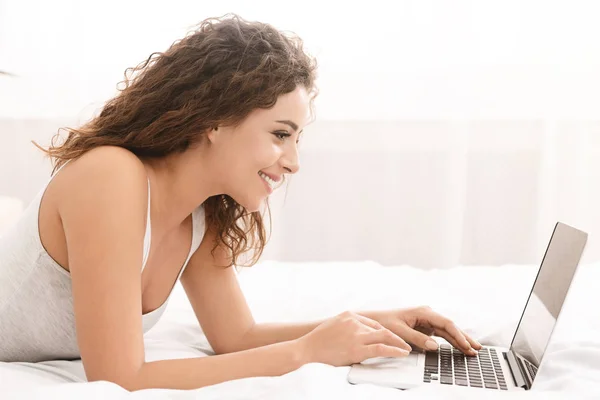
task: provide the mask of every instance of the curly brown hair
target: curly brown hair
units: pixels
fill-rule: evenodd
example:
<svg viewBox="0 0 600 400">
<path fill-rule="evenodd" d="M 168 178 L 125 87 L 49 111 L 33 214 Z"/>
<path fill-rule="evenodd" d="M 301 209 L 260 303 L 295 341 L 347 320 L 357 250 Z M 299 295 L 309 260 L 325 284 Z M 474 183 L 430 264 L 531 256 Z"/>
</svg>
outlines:
<svg viewBox="0 0 600 400">
<path fill-rule="evenodd" d="M 182 152 L 200 141 L 209 130 L 220 125 L 236 126 L 255 109 L 272 107 L 281 95 L 294 91 L 300 84 L 311 93 L 311 106 L 316 94 L 316 60 L 305 53 L 302 40 L 294 34 L 279 31 L 269 24 L 247 21 L 235 14 L 227 14 L 221 17 L 205 19 L 182 39 L 176 41 L 164 52 L 156 52 L 138 66 L 125 69 L 124 88 L 113 98 L 106 102 L 100 114 L 78 128 L 60 128 L 47 150 L 34 143 L 52 159 L 55 173 L 61 165 L 99 146 L 109 145 L 122 147 L 143 158 L 160 158 L 175 152 Z M 207 226 L 216 232 L 217 239 L 213 251 L 220 245 L 227 247 L 231 262 L 227 267 L 237 265 L 239 256 L 254 249 L 248 266 L 257 262 L 268 240 L 261 212 L 249 212 L 228 195 L 209 197 L 204 203 Z M 68 136 L 62 144 L 56 145 L 61 129 L 68 131 Z M 268 201 L 266 210 L 270 212 Z"/>
</svg>

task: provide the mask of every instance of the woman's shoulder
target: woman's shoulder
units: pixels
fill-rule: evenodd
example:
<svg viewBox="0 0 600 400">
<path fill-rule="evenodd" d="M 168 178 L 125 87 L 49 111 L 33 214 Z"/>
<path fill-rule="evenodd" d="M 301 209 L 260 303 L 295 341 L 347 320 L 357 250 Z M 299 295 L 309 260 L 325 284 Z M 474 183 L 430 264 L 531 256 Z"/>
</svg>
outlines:
<svg viewBox="0 0 600 400">
<path fill-rule="evenodd" d="M 127 176 L 141 176 L 146 177 L 145 167 L 141 160 L 132 152 L 124 148 L 116 146 L 100 146 L 90 150 L 77 158 L 70 161 L 63 169 L 69 169 L 77 172 L 71 172 L 71 174 L 79 176 L 87 176 L 107 174 L 114 174 L 118 172 Z"/>
<path fill-rule="evenodd" d="M 113 198 L 117 200 L 124 197 L 134 196 L 144 199 L 147 193 L 148 176 L 143 162 L 134 154 L 126 149 L 114 146 L 102 146 L 97 148 L 90 150 L 77 158 L 70 161 L 64 166 L 53 180 L 54 190 L 51 191 L 56 195 L 58 203 L 68 203 L 72 205 L 77 201 L 89 201 L 100 195 L 105 199 Z"/>
</svg>

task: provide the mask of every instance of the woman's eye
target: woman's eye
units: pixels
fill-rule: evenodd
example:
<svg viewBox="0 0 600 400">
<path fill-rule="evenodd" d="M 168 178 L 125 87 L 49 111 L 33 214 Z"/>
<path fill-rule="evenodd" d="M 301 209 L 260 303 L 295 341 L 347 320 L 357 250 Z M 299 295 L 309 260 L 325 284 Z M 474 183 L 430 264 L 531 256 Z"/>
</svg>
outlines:
<svg viewBox="0 0 600 400">
<path fill-rule="evenodd" d="M 284 131 L 277 131 L 272 133 L 278 138 L 283 141 L 286 138 L 291 136 L 292 135 Z"/>
</svg>

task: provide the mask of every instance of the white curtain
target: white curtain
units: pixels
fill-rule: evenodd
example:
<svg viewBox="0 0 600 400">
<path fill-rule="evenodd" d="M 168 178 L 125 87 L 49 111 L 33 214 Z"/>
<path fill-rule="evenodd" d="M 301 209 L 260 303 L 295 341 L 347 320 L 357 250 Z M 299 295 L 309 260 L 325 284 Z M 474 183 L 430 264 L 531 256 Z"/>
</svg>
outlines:
<svg viewBox="0 0 600 400">
<path fill-rule="evenodd" d="M 264 257 L 285 260 L 375 260 L 385 264 L 409 264 L 427 268 L 444 268 L 459 264 L 539 263 L 555 222 L 559 220 L 590 232 L 590 238 L 584 260 L 595 261 L 600 257 L 600 246 L 594 238 L 600 230 L 599 202 L 600 100 L 600 24 L 596 23 L 600 4 L 591 0 L 563 2 L 518 0 L 492 1 L 373 1 L 356 8 L 346 3 L 307 1 L 281 13 L 280 2 L 221 1 L 213 3 L 175 0 L 166 7 L 138 1 L 90 3 L 66 0 L 52 2 L 0 0 L 0 67 L 20 75 L 19 79 L 0 78 L 0 195 L 14 196 L 28 203 L 48 177 L 49 166 L 29 141 L 46 144 L 60 126 L 81 123 L 112 95 L 125 70 L 157 51 L 162 51 L 202 19 L 232 11 L 299 33 L 320 63 L 317 121 L 307 128 L 301 154 L 301 172 L 273 200 L 273 235 Z"/>
<path fill-rule="evenodd" d="M 489 120 L 473 121 L 415 121 L 319 121 L 306 128 L 301 149 L 301 170 L 272 197 L 273 225 L 272 238 L 265 252 L 265 258 L 294 261 L 353 260 L 375 260 L 384 264 L 408 264 L 428 268 L 445 268 L 459 264 L 535 263 L 540 261 L 555 222 L 561 221 L 590 232 L 585 260 L 597 260 L 600 255 L 600 245 L 595 238 L 600 227 L 600 121 Z M 47 145 L 51 135 L 68 121 L 48 120 L 16 120 L 0 120 L 0 132 L 9 132 L 0 151 L 1 168 L 0 194 L 19 197 L 26 205 L 49 177 L 49 164 L 30 143 L 30 138 Z"/>
<path fill-rule="evenodd" d="M 350 123 L 346 122 L 325 122 L 317 125 L 307 134 L 300 173 L 291 180 L 286 193 L 278 193 L 274 203 L 274 235 L 267 257 L 295 260 L 346 260 L 371 259 L 386 264 L 409 264 L 427 268 L 443 268 L 459 264 L 535 263 L 540 261 L 555 223 L 561 221 L 590 232 L 590 239 L 584 259 L 595 260 L 600 256 L 596 233 L 600 231 L 600 157 L 600 122 L 562 121 L 520 121 L 447 122 L 414 121 Z"/>
</svg>

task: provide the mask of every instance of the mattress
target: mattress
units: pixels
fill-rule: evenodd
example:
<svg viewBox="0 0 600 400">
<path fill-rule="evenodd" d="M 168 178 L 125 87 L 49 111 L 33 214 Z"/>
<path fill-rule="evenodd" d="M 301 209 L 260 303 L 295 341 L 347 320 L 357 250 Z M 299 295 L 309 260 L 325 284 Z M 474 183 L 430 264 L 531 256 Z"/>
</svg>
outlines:
<svg viewBox="0 0 600 400">
<path fill-rule="evenodd" d="M 598 287 L 600 280 L 600 264 L 582 264 L 576 275 L 532 390 L 511 393 L 451 386 L 425 386 L 404 391 L 367 384 L 353 385 L 347 382 L 348 367 L 337 367 L 314 363 L 279 377 L 258 377 L 235 380 L 193 390 L 152 389 L 129 392 L 110 382 L 86 382 L 81 361 L 59 361 L 39 363 L 0 363 L 0 384 L 3 398 L 78 398 L 263 399 L 314 399 L 318 398 L 355 399 L 375 398 L 380 399 L 494 399 L 498 398 L 531 399 L 600 398 L 600 297 Z M 289 322 L 324 319 L 346 310 L 390 309 L 426 305 L 451 318 L 464 330 L 484 344 L 508 347 L 535 278 L 538 266 L 528 265 L 478 266 L 459 266 L 448 269 L 421 270 L 408 265 L 385 267 L 373 262 L 286 263 L 273 261 L 265 261 L 239 272 L 238 278 L 257 322 Z M 147 362 L 162 359 L 209 356 L 214 354 L 199 326 L 182 288 L 177 284 L 163 318 L 145 337 Z"/>
</svg>

